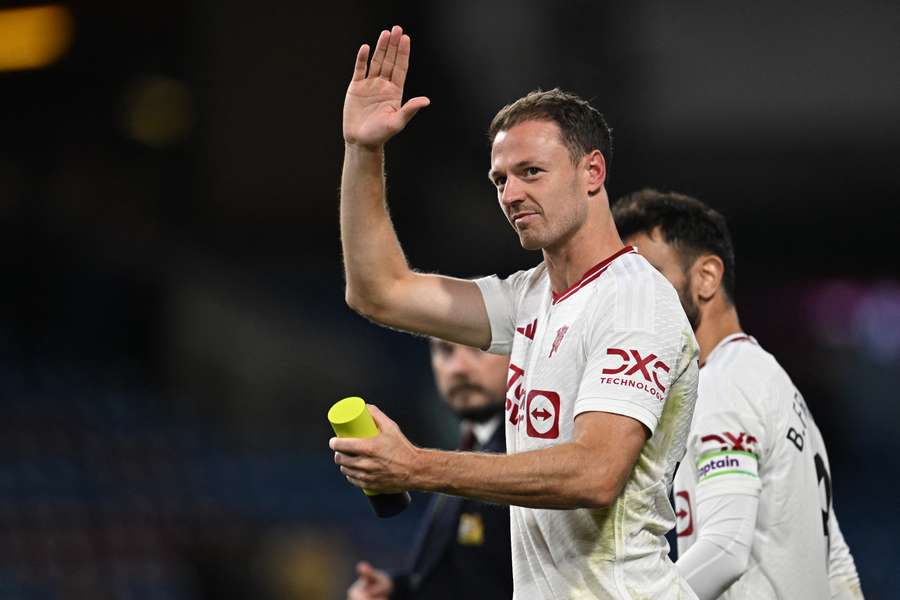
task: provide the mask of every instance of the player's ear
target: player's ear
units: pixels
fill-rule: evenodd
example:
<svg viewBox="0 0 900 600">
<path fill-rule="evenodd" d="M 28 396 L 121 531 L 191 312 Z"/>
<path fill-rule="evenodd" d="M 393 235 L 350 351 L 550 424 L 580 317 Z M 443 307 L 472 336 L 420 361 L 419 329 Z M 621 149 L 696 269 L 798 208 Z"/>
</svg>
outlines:
<svg viewBox="0 0 900 600">
<path fill-rule="evenodd" d="M 701 301 L 708 301 L 715 296 L 722 284 L 724 273 L 724 264 L 720 257 L 713 255 L 702 255 L 696 259 L 694 266 L 695 291 Z"/>
<path fill-rule="evenodd" d="M 602 189 L 605 182 L 606 174 L 606 167 L 605 160 L 602 153 L 598 150 L 593 150 L 582 159 L 582 163 L 587 173 L 587 190 L 589 195 L 593 196 Z"/>
</svg>

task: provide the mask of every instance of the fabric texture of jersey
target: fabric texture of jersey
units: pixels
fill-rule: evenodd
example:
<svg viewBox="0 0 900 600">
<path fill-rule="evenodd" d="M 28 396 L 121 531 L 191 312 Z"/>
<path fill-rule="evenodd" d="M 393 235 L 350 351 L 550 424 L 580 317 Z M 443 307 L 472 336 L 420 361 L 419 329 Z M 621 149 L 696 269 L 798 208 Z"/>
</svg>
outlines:
<svg viewBox="0 0 900 600">
<path fill-rule="evenodd" d="M 506 408 L 507 451 L 511 453 L 535 450 L 573 440 L 576 416 L 587 411 L 604 411 L 637 419 L 651 433 L 619 498 L 609 507 L 601 509 L 554 510 L 510 507 L 515 599 L 650 598 L 696 598 L 668 558 L 664 533 L 674 526 L 675 516 L 667 497 L 676 464 L 682 459 L 696 396 L 698 370 L 696 341 L 673 286 L 630 246 L 592 268 L 566 292 L 553 294 L 545 264 L 504 278 L 490 277 L 477 280 L 487 306 L 492 335 L 490 351 L 511 355 Z"/>
<path fill-rule="evenodd" d="M 728 588 L 720 598 L 782 598 L 794 600 L 820 600 L 830 598 L 863 598 L 854 562 L 839 529 L 832 502 L 830 468 L 822 437 L 801 395 L 775 359 L 746 334 L 735 334 L 724 339 L 712 352 L 701 370 L 698 396 L 685 458 L 675 477 L 674 494 L 677 516 L 678 553 L 680 557 L 696 542 L 704 524 L 697 519 L 697 504 L 720 495 L 758 495 L 759 501 L 748 566 L 743 575 Z"/>
</svg>

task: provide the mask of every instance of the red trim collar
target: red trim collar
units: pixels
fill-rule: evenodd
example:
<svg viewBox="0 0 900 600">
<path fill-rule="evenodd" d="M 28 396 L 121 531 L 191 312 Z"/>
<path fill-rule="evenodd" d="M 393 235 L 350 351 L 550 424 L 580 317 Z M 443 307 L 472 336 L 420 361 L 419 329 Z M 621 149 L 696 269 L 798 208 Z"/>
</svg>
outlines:
<svg viewBox="0 0 900 600">
<path fill-rule="evenodd" d="M 573 284 L 566 290 L 560 293 L 552 292 L 552 302 L 554 305 L 569 297 L 592 281 L 599 277 L 614 260 L 623 255 L 638 252 L 634 246 L 625 246 L 614 254 L 594 266 L 585 273 L 582 278 Z"/>
</svg>

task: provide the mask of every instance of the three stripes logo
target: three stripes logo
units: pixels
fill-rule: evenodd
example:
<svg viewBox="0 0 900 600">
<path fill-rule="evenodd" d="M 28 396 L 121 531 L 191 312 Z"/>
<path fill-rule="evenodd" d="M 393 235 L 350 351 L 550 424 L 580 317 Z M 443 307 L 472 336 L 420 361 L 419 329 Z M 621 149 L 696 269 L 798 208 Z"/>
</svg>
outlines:
<svg viewBox="0 0 900 600">
<path fill-rule="evenodd" d="M 516 331 L 531 340 L 533 340 L 536 332 L 537 322 L 537 317 L 532 322 L 524 326 L 517 327 Z"/>
</svg>

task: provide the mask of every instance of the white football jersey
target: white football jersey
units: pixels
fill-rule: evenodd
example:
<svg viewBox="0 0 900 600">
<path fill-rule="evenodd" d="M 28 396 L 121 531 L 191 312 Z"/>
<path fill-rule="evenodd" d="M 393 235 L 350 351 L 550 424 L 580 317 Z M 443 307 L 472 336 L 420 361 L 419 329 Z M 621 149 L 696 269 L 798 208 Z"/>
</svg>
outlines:
<svg viewBox="0 0 900 600">
<path fill-rule="evenodd" d="M 506 407 L 507 452 L 512 453 L 534 450 L 573 440 L 575 418 L 582 412 L 601 411 L 629 416 L 641 422 L 652 434 L 642 449 L 633 472 L 616 502 L 606 509 L 557 510 L 510 507 L 515 598 L 549 600 L 650 598 L 655 599 L 696 598 L 667 556 L 668 546 L 663 535 L 674 526 L 675 517 L 667 495 L 677 461 L 682 459 L 696 396 L 698 346 L 674 288 L 634 248 L 628 247 L 590 269 L 582 279 L 562 294 L 553 294 L 545 265 L 501 279 L 492 277 L 477 280 L 488 310 L 492 334 L 491 352 L 511 354 Z"/>
<path fill-rule="evenodd" d="M 855 565 L 840 531 L 832 504 L 829 461 L 822 438 L 803 398 L 773 356 L 763 350 L 752 337 L 738 333 L 722 339 L 701 368 L 699 392 L 685 458 L 676 475 L 674 485 L 679 557 L 693 545 L 704 524 L 698 521 L 695 509 L 699 501 L 719 495 L 747 494 L 760 496 L 749 565 L 743 575 L 720 597 L 726 599 L 757 598 L 761 599 L 822 600 L 834 596 L 862 598 Z"/>
</svg>

